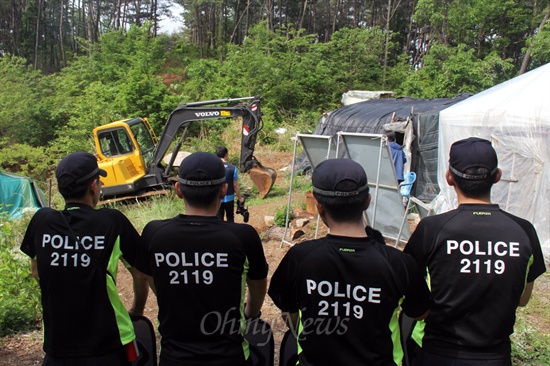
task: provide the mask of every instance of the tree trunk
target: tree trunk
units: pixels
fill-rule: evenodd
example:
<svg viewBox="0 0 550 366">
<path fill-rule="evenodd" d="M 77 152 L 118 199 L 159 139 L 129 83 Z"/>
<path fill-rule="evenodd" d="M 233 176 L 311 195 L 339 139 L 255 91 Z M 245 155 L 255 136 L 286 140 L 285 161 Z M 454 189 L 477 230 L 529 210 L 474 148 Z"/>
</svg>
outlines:
<svg viewBox="0 0 550 366">
<path fill-rule="evenodd" d="M 531 47 L 530 46 L 526 53 L 522 62 L 521 68 L 519 72 L 519 75 L 524 74 L 526 70 L 530 60 Z M 540 32 L 550 17 L 550 8 L 548 8 L 546 13 L 538 28 L 540 34 Z M 536 39 L 536 35 L 534 39 Z"/>
<path fill-rule="evenodd" d="M 304 4 L 302 12 L 302 14 L 298 28 L 298 30 L 302 29 L 305 15 L 307 10 L 308 2 L 308 0 L 304 0 Z"/>
<path fill-rule="evenodd" d="M 267 0 L 267 6 L 266 4 L 267 14 L 267 20 L 268 20 L 267 24 L 268 30 L 273 31 L 274 29 L 274 0 Z"/>
<path fill-rule="evenodd" d="M 407 39 L 406 50 L 406 54 L 408 55 L 410 51 L 410 46 L 412 42 L 412 38 L 413 32 L 412 28 L 413 24 L 413 19 L 414 17 L 417 0 L 413 0 L 412 9 L 411 15 L 410 15 L 408 32 Z"/>
<path fill-rule="evenodd" d="M 127 22 L 128 17 L 127 12 L 128 7 L 128 3 L 129 2 L 125 1 L 123 3 L 123 8 L 121 18 L 120 27 L 124 27 Z"/>
<path fill-rule="evenodd" d="M 353 13 L 353 23 L 352 21 L 353 28 L 357 28 L 358 24 L 358 18 L 360 13 L 359 9 L 360 5 L 359 1 L 355 0 L 354 0 Z"/>
<path fill-rule="evenodd" d="M 101 19 L 101 0 L 97 0 L 96 9 L 96 15 L 93 30 L 94 28 L 94 42 L 97 42 L 99 39 L 99 35 Z"/>
<path fill-rule="evenodd" d="M 246 24 L 244 32 L 246 32 L 244 34 L 245 38 L 248 34 L 248 31 L 251 26 L 252 28 L 252 15 L 250 9 L 250 8 L 252 4 L 252 0 L 247 0 L 246 15 Z"/>
<path fill-rule="evenodd" d="M 332 30 L 331 35 L 335 33 L 336 31 L 336 27 L 338 16 L 338 11 L 340 7 L 341 3 L 341 0 L 336 0 L 335 5 L 333 20 L 332 26 Z"/>
<path fill-rule="evenodd" d="M 199 49 L 199 56 L 202 60 L 203 56 L 203 48 L 202 31 L 202 26 L 200 16 L 200 12 L 199 5 L 195 6 L 195 19 L 196 25 L 197 41 L 197 45 Z"/>
<path fill-rule="evenodd" d="M 114 12 L 115 10 L 114 19 L 114 30 L 118 30 L 120 28 L 121 10 L 121 0 L 116 0 L 115 5 L 115 7 Z"/>
<path fill-rule="evenodd" d="M 92 0 L 88 1 L 88 11 L 86 21 L 87 30 L 88 34 L 87 33 L 89 43 L 91 44 L 95 42 L 96 27 L 95 10 L 94 4 Z M 88 52 L 90 56 L 91 54 L 91 47 L 88 47 Z"/>
<path fill-rule="evenodd" d="M 239 43 L 238 29 L 241 19 L 242 15 L 241 15 L 239 10 L 240 8 L 240 0 L 236 0 L 238 1 L 235 3 L 234 12 L 234 24 L 233 31 L 230 37 L 230 42 L 237 44 Z"/>
<path fill-rule="evenodd" d="M 33 64 L 34 69 L 37 70 L 38 66 L 38 48 L 40 37 L 39 38 L 40 32 L 40 20 L 41 16 L 42 0 L 38 0 L 38 4 L 36 24 L 35 43 L 34 61 Z"/>
<path fill-rule="evenodd" d="M 291 241 L 296 239 L 304 235 L 304 231 L 300 229 L 289 228 L 288 230 L 283 227 L 271 226 L 267 232 L 267 240 L 273 240 L 282 241 L 283 239 L 287 241 Z M 286 236 L 284 235 L 286 231 Z"/>
<path fill-rule="evenodd" d="M 157 36 L 158 24 L 158 4 L 157 0 L 152 0 L 151 7 L 151 16 L 150 16 L 153 23 L 153 36 L 155 37 Z"/>
<path fill-rule="evenodd" d="M 64 49 L 63 40 L 63 9 L 64 1 L 62 0 L 60 2 L 60 9 L 59 18 L 60 16 L 59 23 L 59 36 L 60 54 L 60 58 L 61 66 L 64 67 L 66 66 L 66 62 Z"/>
<path fill-rule="evenodd" d="M 385 39 L 384 61 L 383 64 L 383 82 L 382 87 L 385 88 L 386 79 L 387 73 L 387 60 L 388 56 L 389 40 L 390 24 L 391 14 L 392 0 L 388 0 L 388 9 L 386 22 Z"/>
<path fill-rule="evenodd" d="M 77 52 L 76 34 L 77 34 L 79 24 L 75 18 L 75 0 L 72 0 L 71 8 L 71 12 L 69 16 L 71 28 L 70 26 L 70 35 L 71 39 L 70 42 L 73 53 Z"/>
</svg>

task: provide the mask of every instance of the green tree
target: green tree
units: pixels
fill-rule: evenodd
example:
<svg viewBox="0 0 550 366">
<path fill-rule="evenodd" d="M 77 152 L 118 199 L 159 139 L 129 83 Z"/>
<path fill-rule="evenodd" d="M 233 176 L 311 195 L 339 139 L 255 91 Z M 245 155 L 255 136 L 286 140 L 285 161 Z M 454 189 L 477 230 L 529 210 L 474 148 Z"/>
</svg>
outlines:
<svg viewBox="0 0 550 366">
<path fill-rule="evenodd" d="M 99 81 L 95 81 L 88 85 L 81 94 L 71 98 L 71 102 L 72 108 L 69 119 L 65 125 L 57 131 L 57 138 L 51 143 L 50 152 L 58 156 L 63 156 L 71 152 L 80 151 L 94 152 L 93 138 L 92 131 L 94 127 L 124 118 L 114 109 L 112 100 L 116 97 L 116 92 L 111 88 L 107 87 Z"/>
<path fill-rule="evenodd" d="M 178 105 L 178 98 L 169 92 L 159 75 L 165 62 L 161 39 L 151 35 L 151 27 L 147 24 L 143 27 L 132 26 L 128 31 L 122 29 L 101 35 L 99 44 L 91 46 L 91 57 L 82 56 L 72 63 L 59 74 L 52 76 L 56 89 L 56 100 L 55 115 L 64 120 L 63 126 L 57 130 L 57 138 L 52 145 L 52 150 L 60 154 L 78 150 L 93 151 L 92 129 L 97 126 L 117 120 L 139 116 L 148 118 L 159 132 L 170 112 Z"/>
<path fill-rule="evenodd" d="M 51 106 L 50 102 L 51 88 L 41 73 L 30 69 L 23 58 L 7 55 L 0 58 L 0 137 L 14 142 L 38 146 L 43 145 L 53 138 L 57 124 L 51 117 L 50 112 Z"/>
<path fill-rule="evenodd" d="M 437 43 L 452 46 L 463 44 L 475 50 L 475 54 L 478 58 L 483 59 L 494 51 L 503 59 L 511 58 L 515 65 L 519 64 L 522 57 L 522 48 L 525 44 L 525 36 L 532 33 L 533 2 L 520 0 L 418 0 L 414 19 L 418 22 L 420 30 L 418 39 L 413 42 L 417 45 L 416 52 L 424 55 L 425 50 L 429 49 L 434 39 Z M 422 60 L 415 62 L 415 66 L 422 65 Z"/>
<path fill-rule="evenodd" d="M 491 87 L 504 80 L 512 75 L 513 66 L 510 60 L 503 61 L 496 53 L 491 53 L 481 61 L 475 55 L 474 50 L 465 45 L 460 45 L 456 47 L 447 47 L 443 45 L 435 44 L 426 57 L 424 66 L 412 73 L 403 84 L 399 92 L 405 95 L 425 98 L 452 97 L 461 92 L 476 93 Z"/>
<path fill-rule="evenodd" d="M 385 40 L 384 32 L 379 28 L 358 28 L 352 29 L 346 28 L 336 32 L 329 43 L 319 45 L 319 58 L 329 62 L 331 71 L 334 75 L 337 85 L 336 93 L 340 94 L 352 89 L 367 90 L 379 89 L 382 85 L 383 77 L 384 44 Z M 395 46 L 390 42 L 389 45 L 391 49 Z"/>
<path fill-rule="evenodd" d="M 530 38 L 527 43 L 530 50 L 530 58 L 528 61 L 532 69 L 543 65 L 550 62 L 550 22 L 548 22 L 548 16 L 546 19 L 546 23 L 538 33 Z M 550 15 L 550 8 L 549 10 L 548 10 Z"/>
</svg>

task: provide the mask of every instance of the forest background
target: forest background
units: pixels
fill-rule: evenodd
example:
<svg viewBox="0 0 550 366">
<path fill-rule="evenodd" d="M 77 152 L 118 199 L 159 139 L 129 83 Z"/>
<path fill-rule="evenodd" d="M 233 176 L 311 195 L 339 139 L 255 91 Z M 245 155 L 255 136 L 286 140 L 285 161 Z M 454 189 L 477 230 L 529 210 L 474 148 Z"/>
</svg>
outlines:
<svg viewBox="0 0 550 366">
<path fill-rule="evenodd" d="M 56 161 L 66 153 L 77 150 L 93 151 L 91 132 L 94 127 L 119 119 L 139 116 L 148 117 L 156 131 L 160 131 L 171 111 L 184 102 L 261 95 L 265 126 L 259 142 L 268 145 L 274 138 L 274 130 L 281 125 L 305 133 L 312 131 L 322 113 L 338 107 L 342 93 L 351 90 L 390 90 L 399 95 L 425 98 L 452 97 L 461 92 L 476 93 L 550 61 L 550 0 L 192 0 L 177 0 L 183 8 L 181 31 L 168 35 L 158 33 L 160 21 L 169 16 L 168 3 L 155 0 L 0 0 L 0 169 L 42 179 L 50 176 Z M 189 136 L 215 145 L 229 120 L 195 126 Z"/>
</svg>

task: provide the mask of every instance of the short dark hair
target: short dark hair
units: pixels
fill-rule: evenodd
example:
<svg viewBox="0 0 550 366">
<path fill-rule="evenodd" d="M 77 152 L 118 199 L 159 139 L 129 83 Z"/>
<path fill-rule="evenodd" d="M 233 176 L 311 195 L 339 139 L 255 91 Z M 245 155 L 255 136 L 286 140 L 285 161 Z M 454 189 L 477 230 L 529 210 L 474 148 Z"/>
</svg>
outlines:
<svg viewBox="0 0 550 366">
<path fill-rule="evenodd" d="M 219 199 L 219 192 L 224 183 L 213 185 L 190 185 L 180 184 L 179 187 L 180 192 L 191 205 L 199 207 L 207 207 L 215 200 Z M 186 179 L 200 181 L 211 179 L 208 174 L 201 172 L 195 172 L 188 175 Z"/>
<path fill-rule="evenodd" d="M 450 172 L 456 185 L 465 196 L 472 198 L 477 198 L 485 196 L 490 193 L 491 189 L 495 182 L 497 172 L 490 174 L 489 169 L 482 167 L 477 168 L 469 168 L 464 171 L 465 174 L 472 175 L 487 175 L 487 177 L 483 179 L 474 180 L 468 179 L 463 178 L 451 171 Z"/>
<path fill-rule="evenodd" d="M 385 134 L 388 140 L 388 141 L 392 142 L 396 141 L 396 135 L 394 131 L 387 131 Z"/>
<path fill-rule="evenodd" d="M 224 146 L 218 146 L 216 150 L 216 155 L 220 158 L 221 158 L 225 157 L 228 153 L 228 149 Z"/>
<path fill-rule="evenodd" d="M 331 218 L 338 223 L 351 222 L 355 222 L 362 219 L 365 201 L 367 200 L 369 193 L 368 186 L 367 189 L 356 195 L 343 197 L 341 196 L 329 196 L 323 195 L 313 192 L 313 194 L 316 199 L 325 209 Z M 343 191 L 349 191 L 357 188 L 357 184 L 354 182 L 349 180 L 345 180 L 337 184 L 336 189 Z"/>
</svg>

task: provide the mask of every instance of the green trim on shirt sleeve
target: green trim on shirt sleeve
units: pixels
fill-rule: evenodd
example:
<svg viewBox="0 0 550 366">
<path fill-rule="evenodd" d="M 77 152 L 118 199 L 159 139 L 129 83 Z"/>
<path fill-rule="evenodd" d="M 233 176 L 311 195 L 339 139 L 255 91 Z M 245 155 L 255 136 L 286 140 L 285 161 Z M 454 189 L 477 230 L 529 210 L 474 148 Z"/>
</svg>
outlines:
<svg viewBox="0 0 550 366">
<path fill-rule="evenodd" d="M 299 355 L 301 354 L 303 350 L 302 348 L 299 340 L 301 335 L 303 331 L 303 325 L 302 321 L 303 317 L 301 309 L 298 310 L 299 315 L 298 326 L 298 330 L 296 339 L 297 345 L 297 354 Z"/>
<path fill-rule="evenodd" d="M 522 297 L 524 293 L 528 282 L 529 282 L 528 279 L 530 271 L 530 268 L 534 261 L 534 257 L 532 253 L 529 259 L 525 273 L 524 286 L 521 295 Z"/>
<path fill-rule="evenodd" d="M 129 314 L 124 304 L 120 298 L 116 285 L 116 281 L 118 266 L 118 260 L 123 256 L 120 247 L 120 235 L 115 242 L 107 267 L 107 271 L 112 275 L 106 274 L 106 281 L 107 291 L 114 313 L 119 331 L 120 339 L 122 346 L 132 342 L 135 338 L 134 328 Z"/>
<path fill-rule="evenodd" d="M 249 268 L 249 261 L 247 256 L 243 265 L 243 272 L 241 278 L 241 289 L 240 312 L 240 316 L 241 334 L 244 334 L 246 329 L 247 323 L 245 318 L 245 314 L 244 310 L 245 308 L 244 304 L 246 295 L 247 280 L 247 276 Z M 242 347 L 245 360 L 249 360 L 250 353 L 249 344 L 247 340 L 243 337 Z"/>
<path fill-rule="evenodd" d="M 426 324 L 424 320 L 420 320 L 418 321 L 417 321 L 413 330 L 411 338 L 416 342 L 419 347 L 422 347 L 423 339 L 423 338 L 425 334 L 425 326 Z M 430 274 L 428 268 L 425 270 L 427 271 L 427 275 L 426 280 L 428 287 L 431 292 L 431 281 Z"/>
<path fill-rule="evenodd" d="M 400 299 L 397 307 L 394 310 L 389 324 L 389 328 L 391 332 L 391 337 L 393 345 L 393 359 L 396 365 L 400 365 L 403 359 L 404 354 L 403 347 L 401 341 L 401 335 L 399 323 L 399 310 L 402 303 L 404 299 L 404 297 Z"/>
</svg>

